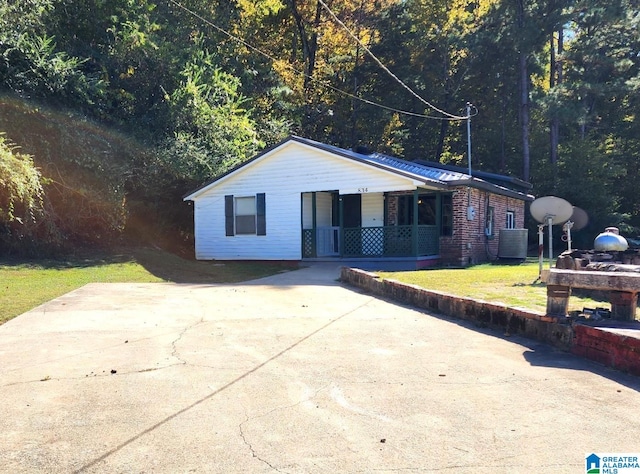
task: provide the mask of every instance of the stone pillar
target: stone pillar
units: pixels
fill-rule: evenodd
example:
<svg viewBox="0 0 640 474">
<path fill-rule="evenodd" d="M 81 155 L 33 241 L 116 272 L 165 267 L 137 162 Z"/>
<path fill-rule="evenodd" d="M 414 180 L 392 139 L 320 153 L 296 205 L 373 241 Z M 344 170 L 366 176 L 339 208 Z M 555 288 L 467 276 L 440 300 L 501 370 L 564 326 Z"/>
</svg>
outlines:
<svg viewBox="0 0 640 474">
<path fill-rule="evenodd" d="M 556 285 L 547 285 L 547 308 L 546 312 L 548 316 L 555 317 L 567 317 L 569 299 L 571 292 L 571 288 L 566 286 Z"/>
<path fill-rule="evenodd" d="M 610 291 L 609 296 L 611 307 L 611 313 L 613 319 L 628 321 L 634 321 L 636 312 L 637 300 L 637 292 Z"/>
</svg>

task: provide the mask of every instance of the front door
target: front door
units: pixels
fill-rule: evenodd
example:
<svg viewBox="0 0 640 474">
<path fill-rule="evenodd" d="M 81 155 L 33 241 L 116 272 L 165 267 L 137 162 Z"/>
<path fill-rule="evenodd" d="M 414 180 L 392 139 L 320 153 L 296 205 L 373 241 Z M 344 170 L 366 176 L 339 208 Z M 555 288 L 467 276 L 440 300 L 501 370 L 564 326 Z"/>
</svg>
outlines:
<svg viewBox="0 0 640 474">
<path fill-rule="evenodd" d="M 362 199 L 360 194 L 349 194 L 343 196 L 343 224 L 344 228 L 359 228 L 362 224 Z"/>
</svg>

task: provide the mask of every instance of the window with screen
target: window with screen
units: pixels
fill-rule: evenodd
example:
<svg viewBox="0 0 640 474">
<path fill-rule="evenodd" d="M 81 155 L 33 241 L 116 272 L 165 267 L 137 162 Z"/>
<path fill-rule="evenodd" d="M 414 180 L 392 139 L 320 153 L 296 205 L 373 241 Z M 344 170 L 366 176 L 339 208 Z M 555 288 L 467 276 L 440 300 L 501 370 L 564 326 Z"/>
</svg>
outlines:
<svg viewBox="0 0 640 474">
<path fill-rule="evenodd" d="M 422 194 L 418 196 L 417 208 L 418 214 L 418 225 L 436 225 L 436 195 L 424 195 Z M 414 207 L 414 195 L 401 195 L 398 200 L 398 225 L 413 225 Z"/>
<path fill-rule="evenodd" d="M 485 235 L 491 240 L 494 236 L 494 207 L 490 206 L 487 209 L 485 219 Z"/>
<path fill-rule="evenodd" d="M 235 233 L 239 235 L 246 234 L 256 234 L 256 199 L 254 195 L 249 197 L 235 197 Z"/>
<path fill-rule="evenodd" d="M 514 229 L 515 227 L 515 212 L 511 211 L 507 211 L 506 216 L 506 220 L 505 227 L 508 229 Z"/>
<path fill-rule="evenodd" d="M 441 198 L 441 236 L 449 236 L 453 235 L 453 213 L 452 194 L 443 194 Z"/>
<path fill-rule="evenodd" d="M 224 203 L 225 217 L 225 232 L 226 236 L 242 235 L 252 235 L 265 236 L 267 231 L 266 214 L 266 200 L 264 192 L 251 196 L 242 196 L 226 195 Z"/>
</svg>

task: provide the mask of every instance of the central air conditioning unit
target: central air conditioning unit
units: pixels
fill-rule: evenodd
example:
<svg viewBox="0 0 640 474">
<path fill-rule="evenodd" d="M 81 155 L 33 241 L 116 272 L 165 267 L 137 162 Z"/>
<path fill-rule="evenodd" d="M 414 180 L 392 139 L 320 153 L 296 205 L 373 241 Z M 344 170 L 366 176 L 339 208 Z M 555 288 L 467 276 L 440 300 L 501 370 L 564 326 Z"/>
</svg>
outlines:
<svg viewBox="0 0 640 474">
<path fill-rule="evenodd" d="M 527 255 L 528 239 L 528 229 L 501 229 L 499 232 L 498 258 L 511 259 L 526 259 Z"/>
</svg>

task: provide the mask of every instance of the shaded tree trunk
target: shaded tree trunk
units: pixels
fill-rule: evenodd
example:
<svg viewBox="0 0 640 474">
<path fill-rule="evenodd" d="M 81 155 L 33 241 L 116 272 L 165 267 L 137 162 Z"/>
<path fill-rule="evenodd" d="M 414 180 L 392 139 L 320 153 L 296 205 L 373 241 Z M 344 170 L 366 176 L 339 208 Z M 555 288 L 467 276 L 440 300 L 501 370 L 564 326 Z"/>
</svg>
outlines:
<svg viewBox="0 0 640 474">
<path fill-rule="evenodd" d="M 501 101 L 501 126 L 500 149 L 500 168 L 499 168 L 502 173 L 506 172 L 506 141 L 507 137 L 506 128 L 506 112 L 507 106 L 504 94 Z"/>
<path fill-rule="evenodd" d="M 520 103 L 521 138 L 522 138 L 523 177 L 524 181 L 529 181 L 530 177 L 530 156 L 529 139 L 530 117 L 529 86 L 529 80 L 527 64 L 528 56 L 525 50 L 524 42 L 522 39 L 520 43 L 519 60 Z M 520 31 L 524 31 L 525 21 L 524 0 L 518 0 L 518 24 Z"/>
<path fill-rule="evenodd" d="M 551 55 L 550 62 L 550 89 L 561 84 L 563 77 L 562 64 L 558 57 L 563 53 L 563 31 L 561 27 L 558 32 L 557 46 L 555 43 L 553 33 L 551 37 L 550 51 Z M 558 160 L 559 132 L 560 120 L 555 112 L 551 118 L 550 127 L 550 162 L 555 165 Z"/>
<path fill-rule="evenodd" d="M 439 162 L 441 157 L 444 150 L 444 144 L 449 126 L 448 120 L 441 120 L 439 134 L 436 151 L 435 157 L 435 161 Z M 448 86 L 449 70 L 449 59 L 447 54 L 443 54 L 443 60 L 442 69 L 443 81 L 445 85 L 445 94 L 443 106 L 444 111 L 448 109 L 449 101 L 449 94 L 446 90 Z"/>
<path fill-rule="evenodd" d="M 530 156 L 529 139 L 530 117 L 530 107 L 528 81 L 527 56 L 524 52 L 520 52 L 519 61 L 520 82 L 521 90 L 520 111 L 522 146 L 523 168 L 523 177 L 524 181 L 529 181 L 530 177 Z"/>
<path fill-rule="evenodd" d="M 444 150 L 444 144 L 450 122 L 447 120 L 441 120 L 440 126 L 439 135 L 435 157 L 435 162 L 440 162 L 440 159 Z M 445 101 L 445 111 L 448 104 Z"/>
<path fill-rule="evenodd" d="M 300 39 L 305 69 L 304 87 L 307 89 L 312 79 L 315 68 L 317 50 L 318 46 L 318 36 L 317 29 L 321 20 L 322 5 L 317 1 L 316 8 L 313 21 L 308 31 L 307 23 L 298 9 L 298 0 L 288 0 L 289 5 L 295 22 L 298 35 Z"/>
<path fill-rule="evenodd" d="M 351 101 L 351 127 L 350 140 L 354 147 L 358 145 L 360 138 L 358 128 L 358 121 L 359 105 L 358 101 L 354 97 Z M 353 75 L 353 95 L 358 96 L 360 81 L 360 59 L 362 51 L 360 44 L 357 44 L 355 49 Z M 362 0 L 358 8 L 356 16 L 356 29 L 355 34 L 357 38 L 360 38 L 360 26 L 362 22 L 364 4 L 366 0 Z"/>
</svg>

